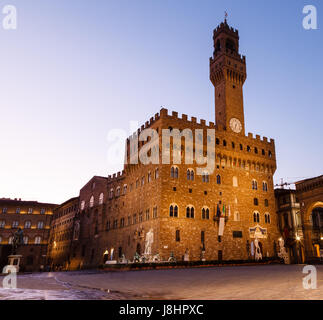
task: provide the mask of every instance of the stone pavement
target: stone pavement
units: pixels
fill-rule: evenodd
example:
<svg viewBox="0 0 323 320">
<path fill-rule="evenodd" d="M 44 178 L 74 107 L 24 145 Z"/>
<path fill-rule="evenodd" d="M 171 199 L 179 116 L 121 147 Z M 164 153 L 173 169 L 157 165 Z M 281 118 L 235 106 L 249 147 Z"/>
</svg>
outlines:
<svg viewBox="0 0 323 320">
<path fill-rule="evenodd" d="M 17 281 L 19 289 L 13 290 L 0 289 L 0 299 L 47 299 L 52 300 L 61 299 L 167 299 L 225 300 L 238 299 L 254 300 L 263 299 L 285 300 L 294 299 L 323 299 L 323 266 L 317 266 L 317 290 L 307 290 L 303 288 L 303 278 L 307 275 L 302 273 L 304 265 L 265 265 L 261 266 L 216 267 L 208 268 L 174 269 L 161 270 L 108 272 L 98 271 L 84 271 L 49 273 L 39 273 L 27 275 L 19 275 Z"/>
</svg>

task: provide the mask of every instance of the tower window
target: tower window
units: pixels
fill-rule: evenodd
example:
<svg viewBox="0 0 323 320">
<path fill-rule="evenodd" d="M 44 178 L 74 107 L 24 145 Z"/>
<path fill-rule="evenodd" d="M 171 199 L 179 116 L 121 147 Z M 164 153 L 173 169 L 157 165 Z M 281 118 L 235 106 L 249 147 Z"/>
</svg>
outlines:
<svg viewBox="0 0 323 320">
<path fill-rule="evenodd" d="M 226 42 L 226 49 L 228 49 L 233 51 L 237 50 L 235 49 L 235 45 L 234 43 L 231 39 L 227 39 Z"/>
</svg>

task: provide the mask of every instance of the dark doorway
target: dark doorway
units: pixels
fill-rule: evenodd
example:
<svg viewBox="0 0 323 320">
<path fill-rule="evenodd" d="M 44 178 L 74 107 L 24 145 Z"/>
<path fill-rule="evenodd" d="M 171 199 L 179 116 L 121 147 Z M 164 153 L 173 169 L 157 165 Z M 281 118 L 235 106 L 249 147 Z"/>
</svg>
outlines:
<svg viewBox="0 0 323 320">
<path fill-rule="evenodd" d="M 222 251 L 223 250 L 219 250 L 218 253 L 218 261 L 222 262 L 221 261 L 223 260 Z"/>
</svg>

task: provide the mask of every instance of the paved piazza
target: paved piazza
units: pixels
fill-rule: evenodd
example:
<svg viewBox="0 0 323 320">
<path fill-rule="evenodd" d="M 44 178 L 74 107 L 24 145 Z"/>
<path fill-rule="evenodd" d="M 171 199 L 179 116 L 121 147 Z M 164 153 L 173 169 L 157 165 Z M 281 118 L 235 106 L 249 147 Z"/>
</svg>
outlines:
<svg viewBox="0 0 323 320">
<path fill-rule="evenodd" d="M 249 300 L 266 299 L 323 299 L 323 266 L 317 266 L 317 289 L 311 289 L 307 290 L 303 288 L 303 278 L 307 275 L 302 273 L 304 265 L 265 265 L 263 266 L 246 266 L 159 270 L 111 272 L 93 271 L 59 272 L 55 273 L 39 273 L 19 275 L 17 281 L 17 289 L 0 289 L 0 300 L 23 299 L 44 299 L 48 300 L 65 299 L 98 299 L 102 300 L 119 299 L 183 299 L 212 300 L 245 299 Z M 4 277 L 0 277 L 1 284 Z"/>
</svg>

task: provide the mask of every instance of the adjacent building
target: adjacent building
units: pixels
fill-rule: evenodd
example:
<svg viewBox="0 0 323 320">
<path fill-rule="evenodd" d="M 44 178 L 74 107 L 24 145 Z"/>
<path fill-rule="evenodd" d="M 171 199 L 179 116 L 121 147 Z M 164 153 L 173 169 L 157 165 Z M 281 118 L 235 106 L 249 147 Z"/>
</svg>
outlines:
<svg viewBox="0 0 323 320">
<path fill-rule="evenodd" d="M 304 245 L 306 258 L 308 262 L 320 260 L 323 255 L 323 176 L 320 176 L 296 182 L 296 192 L 298 200 L 300 204 L 300 212 L 303 225 Z"/>
<path fill-rule="evenodd" d="M 79 199 L 77 196 L 66 201 L 62 204 L 54 209 L 53 214 L 50 233 L 48 249 L 48 263 L 51 267 L 52 270 L 69 269 L 71 262 L 71 255 L 74 226 L 75 217 L 78 211 Z"/>
<path fill-rule="evenodd" d="M 38 271 L 44 268 L 47 258 L 47 248 L 49 237 L 51 220 L 54 208 L 57 206 L 56 204 L 42 203 L 35 201 L 24 201 L 20 199 L 6 199 L 2 198 L 0 201 L 0 265 L 1 271 L 8 261 L 7 257 L 11 254 L 12 246 L 11 246 L 15 232 L 20 228 L 23 230 L 23 238 L 24 244 L 18 248 L 17 254 L 21 254 L 23 258 L 20 270 L 29 271 Z"/>
<path fill-rule="evenodd" d="M 285 242 L 285 246 L 288 251 L 291 263 L 305 263 L 305 253 L 304 244 L 303 229 L 302 216 L 300 210 L 300 204 L 298 199 L 297 194 L 295 189 L 288 189 L 280 188 L 275 190 L 276 202 L 276 210 L 278 217 L 279 230 Z"/>
</svg>

